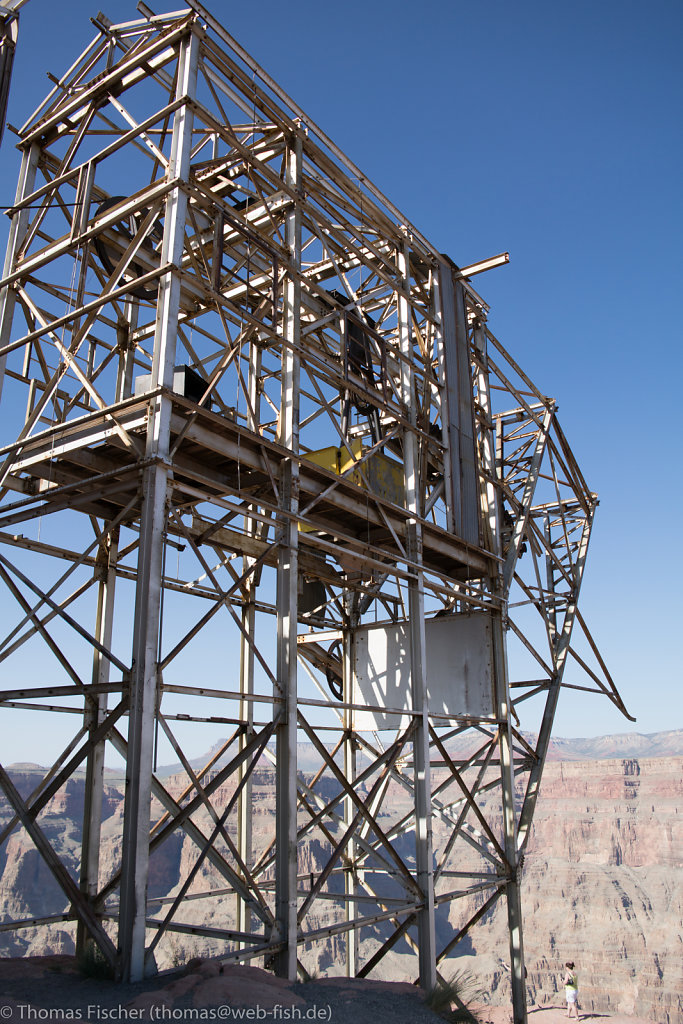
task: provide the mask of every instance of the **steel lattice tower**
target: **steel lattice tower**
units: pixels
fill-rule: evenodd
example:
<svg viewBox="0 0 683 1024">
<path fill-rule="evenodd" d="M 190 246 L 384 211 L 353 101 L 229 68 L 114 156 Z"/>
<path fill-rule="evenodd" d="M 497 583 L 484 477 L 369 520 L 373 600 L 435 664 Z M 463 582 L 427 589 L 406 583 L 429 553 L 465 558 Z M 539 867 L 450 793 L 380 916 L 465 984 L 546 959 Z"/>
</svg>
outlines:
<svg viewBox="0 0 683 1024">
<path fill-rule="evenodd" d="M 419 981 L 429 989 L 467 934 L 502 895 L 507 899 L 515 1021 L 526 1020 L 519 880 L 560 688 L 569 658 L 587 686 L 624 708 L 577 607 L 596 501 L 558 424 L 554 401 L 543 396 L 488 328 L 488 307 L 470 281 L 486 264 L 461 269 L 434 249 L 195 0 L 187 11 L 114 26 L 98 15 L 98 34 L 18 134 L 22 162 L 0 295 L 2 391 L 0 576 L 17 614 L 1 644 L 3 720 L 8 728 L 17 709 L 43 718 L 48 710 L 74 723 L 68 743 L 29 797 L 20 795 L 3 767 L 0 782 L 13 814 L 1 837 L 25 828 L 65 894 L 65 918 L 77 922 L 80 947 L 94 943 L 121 978 L 140 979 L 161 940 L 189 929 L 182 916 L 205 869 L 221 880 L 216 892 L 234 894 L 235 922 L 191 929 L 223 940 L 226 959 L 263 959 L 283 975 L 295 977 L 307 944 L 344 935 L 347 973 L 364 977 L 400 944 L 415 951 Z M 73 880 L 41 825 L 40 813 L 72 774 L 86 770 L 80 884 Z M 104 878 L 99 858 L 106 749 L 126 761 L 126 793 L 118 869 Z M 181 831 L 198 851 L 172 902 L 147 902 L 149 857 Z M 220 722 L 231 735 L 201 769 L 192 766 L 179 736 L 186 723 Z M 272 763 L 277 793 L 272 835 L 256 842 L 252 830 L 254 772 Z M 187 776 L 181 798 L 155 772 L 157 737 L 171 744 Z M 473 894 L 479 901 L 444 942 L 438 915 Z M 545 702 L 540 733 L 532 744 L 519 718 L 532 696 Z M 508 678 L 507 644 L 524 649 L 534 678 Z M 325 855 L 314 871 L 302 872 L 296 853 L 312 835 Z M 325 900 L 331 910 L 326 928 L 310 929 L 310 909 Z M 316 771 L 298 771 L 298 739 L 314 752 Z M 409 814 L 397 811 L 391 793 L 409 798 Z M 577 631 L 593 658 L 577 653 Z"/>
</svg>

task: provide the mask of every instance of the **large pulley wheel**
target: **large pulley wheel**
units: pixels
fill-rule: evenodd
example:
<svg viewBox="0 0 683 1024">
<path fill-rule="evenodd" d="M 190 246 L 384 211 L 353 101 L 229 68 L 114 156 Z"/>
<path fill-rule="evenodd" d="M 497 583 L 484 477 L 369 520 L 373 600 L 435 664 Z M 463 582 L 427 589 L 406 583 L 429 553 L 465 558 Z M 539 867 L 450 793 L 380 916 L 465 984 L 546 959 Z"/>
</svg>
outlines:
<svg viewBox="0 0 683 1024">
<path fill-rule="evenodd" d="M 341 702 L 344 698 L 343 687 L 343 678 L 342 657 L 343 645 L 341 640 L 337 640 L 332 643 L 328 651 L 328 655 L 337 663 L 334 667 L 329 664 L 326 667 L 326 680 L 331 693 L 335 698 Z"/>
<path fill-rule="evenodd" d="M 123 251 L 127 248 L 137 233 L 143 220 L 148 214 L 147 209 L 135 214 L 125 215 L 108 229 L 108 234 L 116 236 L 120 246 L 120 251 L 101 237 L 95 236 L 94 242 L 95 250 L 104 270 L 112 275 Z M 129 293 L 143 300 L 155 300 L 158 292 L 158 282 L 153 282 L 148 286 L 134 284 L 136 279 L 141 277 L 147 272 L 143 266 L 133 260 L 129 265 L 123 275 L 123 281 L 130 284 Z M 141 248 L 157 261 L 159 257 L 158 250 L 163 235 L 161 222 L 157 220 L 142 243 Z M 125 200 L 125 196 L 112 196 L 100 204 L 94 216 L 99 216 Z"/>
</svg>

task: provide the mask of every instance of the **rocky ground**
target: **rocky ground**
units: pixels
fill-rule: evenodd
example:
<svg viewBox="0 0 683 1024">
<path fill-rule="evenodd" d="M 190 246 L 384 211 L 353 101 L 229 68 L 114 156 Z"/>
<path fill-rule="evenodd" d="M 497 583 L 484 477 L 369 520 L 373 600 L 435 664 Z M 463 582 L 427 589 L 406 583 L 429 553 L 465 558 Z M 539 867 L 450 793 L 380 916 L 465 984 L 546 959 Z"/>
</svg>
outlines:
<svg viewBox="0 0 683 1024">
<path fill-rule="evenodd" d="M 425 1004 L 424 993 L 410 984 L 329 977 L 305 983 L 291 983 L 255 967 L 223 965 L 217 960 L 198 960 L 179 972 L 171 972 L 135 985 L 118 985 L 110 981 L 82 977 L 72 956 L 0 959 L 0 1020 L 10 1023 L 28 1021 L 189 1021 L 200 1020 L 327 1021 L 333 1024 L 439 1024 L 444 1020 Z M 566 1019 L 564 1008 L 559 1004 L 529 1008 L 529 1024 L 561 1024 Z M 509 1007 L 472 1007 L 478 1024 L 510 1024 L 512 1019 Z M 658 1024 L 657 1020 L 589 1012 L 579 1018 L 609 1024 Z"/>
</svg>

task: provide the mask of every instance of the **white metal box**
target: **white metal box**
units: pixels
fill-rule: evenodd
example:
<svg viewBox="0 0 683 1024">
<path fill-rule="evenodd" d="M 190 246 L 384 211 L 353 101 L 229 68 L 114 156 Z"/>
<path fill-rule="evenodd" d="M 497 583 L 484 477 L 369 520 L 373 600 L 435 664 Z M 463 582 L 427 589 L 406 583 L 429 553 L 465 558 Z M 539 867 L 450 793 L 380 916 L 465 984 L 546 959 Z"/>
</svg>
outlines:
<svg viewBox="0 0 683 1024">
<path fill-rule="evenodd" d="M 425 620 L 427 692 L 429 713 L 453 716 L 492 717 L 495 709 L 492 660 L 491 624 L 489 614 L 483 613 L 457 614 Z M 354 703 L 401 711 L 412 710 L 409 623 L 404 621 L 393 625 L 357 628 L 354 635 Z M 360 730 L 380 730 L 406 727 L 407 716 L 368 709 L 354 712 L 356 728 Z"/>
</svg>

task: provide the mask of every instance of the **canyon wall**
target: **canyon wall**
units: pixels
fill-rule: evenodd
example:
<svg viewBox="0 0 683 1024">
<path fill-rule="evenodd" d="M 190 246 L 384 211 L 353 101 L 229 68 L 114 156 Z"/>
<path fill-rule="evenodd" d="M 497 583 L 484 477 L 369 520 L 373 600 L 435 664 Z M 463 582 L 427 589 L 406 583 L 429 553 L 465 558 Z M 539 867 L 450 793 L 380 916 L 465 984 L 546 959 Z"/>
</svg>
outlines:
<svg viewBox="0 0 683 1024">
<path fill-rule="evenodd" d="M 563 1002 L 562 973 L 565 961 L 575 961 L 579 976 L 579 999 L 583 1011 L 632 1013 L 662 1024 L 677 1024 L 683 1017 L 683 758 L 666 758 L 547 763 L 523 874 L 524 936 L 528 994 L 534 1005 Z M 501 960 L 506 957 L 506 906 L 502 900 L 473 935 L 473 955 L 463 959 L 480 978 L 488 978 L 487 995 L 496 1004 L 509 992 L 509 976 Z"/>
<path fill-rule="evenodd" d="M 683 1018 L 683 757 L 627 758 L 547 763 L 522 878 L 528 997 L 536 1005 L 562 1002 L 561 974 L 565 960 L 577 962 L 581 1006 L 585 1011 L 630 1013 L 664 1024 L 673 1024 Z M 75 927 L 69 922 L 2 932 L 2 922 L 66 913 L 65 900 L 27 835 L 18 828 L 0 849 L 0 956 L 73 952 Z M 505 900 L 500 900 L 462 944 L 462 954 L 441 964 L 445 977 L 470 972 L 487 1002 L 502 1003 L 510 998 Z M 40 823 L 73 876 L 77 877 L 84 780 L 73 777 L 40 815 Z M 184 922 L 219 929 L 236 925 L 235 897 L 230 891 L 206 901 L 201 894 L 228 884 L 206 862 L 197 874 L 182 911 Z M 149 892 L 162 912 L 198 851 L 188 837 L 176 832 L 151 858 Z M 255 849 L 266 854 L 273 827 L 274 775 L 266 765 L 254 772 L 253 819 Z M 124 795 L 114 783 L 107 788 L 101 848 L 102 878 L 109 877 L 120 851 Z M 156 951 L 159 968 L 175 966 L 195 955 L 218 955 L 226 949 L 222 939 L 177 933 L 162 942 Z M 308 969 L 323 974 L 341 973 L 346 940 L 336 935 L 314 944 L 301 955 Z M 486 898 L 482 893 L 442 909 L 437 918 L 437 944 L 439 949 Z M 408 977 L 416 968 L 400 942 L 372 977 Z M 326 860 L 325 843 L 312 836 L 300 846 L 299 874 L 317 873 Z M 317 900 L 309 924 L 312 929 L 334 924 L 339 913 L 333 900 Z M 29 766 L 11 771 L 16 787 L 27 797 L 40 777 Z M 379 928 L 363 938 L 363 960 L 387 937 Z M 165 779 L 168 787 L 179 799 L 185 783 L 180 775 Z M 214 800 L 219 812 L 234 790 L 228 783 Z M 391 804 L 398 810 L 408 798 L 398 785 Z M 11 819 L 9 807 L 0 801 L 0 829 Z M 435 821 L 435 846 L 446 837 Z"/>
</svg>

